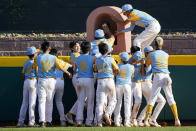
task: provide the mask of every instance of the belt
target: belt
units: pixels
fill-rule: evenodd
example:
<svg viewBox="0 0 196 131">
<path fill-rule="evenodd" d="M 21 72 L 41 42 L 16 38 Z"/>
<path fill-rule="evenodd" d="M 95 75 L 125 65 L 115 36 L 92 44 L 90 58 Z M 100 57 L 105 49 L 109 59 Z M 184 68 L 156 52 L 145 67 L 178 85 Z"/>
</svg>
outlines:
<svg viewBox="0 0 196 131">
<path fill-rule="evenodd" d="M 110 77 L 106 78 L 97 78 L 100 79 L 114 79 Z"/>
<path fill-rule="evenodd" d="M 64 80 L 64 78 L 58 78 L 56 79 Z"/>
<path fill-rule="evenodd" d="M 154 72 L 154 74 L 167 74 L 169 73 L 164 73 L 158 72 Z"/>
<path fill-rule="evenodd" d="M 25 78 L 25 80 L 29 79 L 30 80 L 35 80 L 35 78 Z"/>
<path fill-rule="evenodd" d="M 73 73 L 73 75 L 77 75 L 77 73 Z"/>
<path fill-rule="evenodd" d="M 141 83 L 141 81 L 137 81 L 134 83 Z"/>
<path fill-rule="evenodd" d="M 48 78 L 52 78 L 57 79 L 54 77 L 40 77 L 38 78 L 43 78 L 47 79 Z"/>
<path fill-rule="evenodd" d="M 152 23 L 157 23 L 159 21 L 155 20 L 145 26 L 145 29 L 147 27 Z"/>
<path fill-rule="evenodd" d="M 148 79 L 143 79 L 142 82 L 144 82 L 148 81 L 152 82 L 152 80 Z"/>
</svg>

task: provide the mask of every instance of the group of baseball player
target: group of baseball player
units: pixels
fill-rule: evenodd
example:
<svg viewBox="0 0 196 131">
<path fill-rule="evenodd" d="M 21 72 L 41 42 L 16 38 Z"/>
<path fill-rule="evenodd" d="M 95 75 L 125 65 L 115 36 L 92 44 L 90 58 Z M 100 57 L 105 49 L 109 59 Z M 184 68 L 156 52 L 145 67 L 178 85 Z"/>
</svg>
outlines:
<svg viewBox="0 0 196 131">
<path fill-rule="evenodd" d="M 106 24 L 102 24 L 102 29 L 97 29 L 94 34 L 95 39 L 91 42 L 85 41 L 80 44 L 78 41 L 69 42 L 71 51 L 70 61 L 65 62 L 58 58 L 58 52 L 55 48 L 51 48 L 50 43 L 45 40 L 41 45 L 41 54 L 34 46 L 27 48 L 27 54 L 29 58 L 24 64 L 23 72 L 24 76 L 23 96 L 23 100 L 20 112 L 17 126 L 20 127 L 26 126 L 24 122 L 26 115 L 27 107 L 29 111 L 29 119 L 28 126 L 33 127 L 37 126 L 44 127 L 48 127 L 52 126 L 53 99 L 55 99 L 60 118 L 60 125 L 65 127 L 68 122 L 69 125 L 84 126 L 84 125 L 89 127 L 96 126 L 101 127 L 105 125 L 110 126 L 114 123 L 114 126 L 120 127 L 121 126 L 129 127 L 146 126 L 162 127 L 158 124 L 157 119 L 166 102 L 166 100 L 160 92 L 163 87 L 166 98 L 175 118 L 175 126 L 182 126 L 178 117 L 177 107 L 172 92 L 172 82 L 168 68 L 168 54 L 162 50 L 163 44 L 163 39 L 157 36 L 161 28 L 159 22 L 147 13 L 135 9 L 129 4 L 122 5 L 122 11 L 123 15 L 127 16 L 127 20 L 123 21 L 120 20 L 114 16 L 110 17 L 116 22 L 123 24 L 131 23 L 130 27 L 121 31 L 117 31 L 116 35 L 121 35 L 122 32 L 132 31 L 135 25 L 145 28 L 145 30 L 134 39 L 130 54 L 126 52 L 119 53 L 120 61 L 115 60 L 111 55 L 113 48 L 115 38 Z M 64 90 L 64 73 L 70 77 L 77 96 L 77 100 L 67 114 L 64 113 L 64 107 L 62 101 Z M 38 98 L 39 125 L 36 124 L 34 111 L 35 113 L 36 98 Z M 138 114 L 142 101 L 142 95 L 144 96 L 147 104 L 138 116 Z M 121 116 L 122 99 L 124 98 L 124 117 Z M 155 38 L 155 48 L 149 46 L 153 41 Z M 73 72 L 69 73 L 68 68 L 72 68 Z M 152 111 L 156 101 L 157 104 L 152 114 Z M 145 50 L 140 50 L 142 45 Z M 86 110 L 86 116 L 83 114 Z M 109 38 L 106 38 L 106 33 Z"/>
</svg>

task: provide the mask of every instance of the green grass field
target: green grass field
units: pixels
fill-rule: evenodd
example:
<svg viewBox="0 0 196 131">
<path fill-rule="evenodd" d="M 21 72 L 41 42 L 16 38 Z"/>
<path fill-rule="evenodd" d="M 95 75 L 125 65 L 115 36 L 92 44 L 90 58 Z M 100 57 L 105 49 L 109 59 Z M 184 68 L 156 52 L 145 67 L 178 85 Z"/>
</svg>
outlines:
<svg viewBox="0 0 196 131">
<path fill-rule="evenodd" d="M 0 131 L 196 131 L 196 127 L 163 127 L 159 128 L 153 127 L 133 127 L 129 128 L 121 127 L 102 127 L 104 128 L 96 127 L 55 127 L 51 128 L 0 128 Z"/>
</svg>

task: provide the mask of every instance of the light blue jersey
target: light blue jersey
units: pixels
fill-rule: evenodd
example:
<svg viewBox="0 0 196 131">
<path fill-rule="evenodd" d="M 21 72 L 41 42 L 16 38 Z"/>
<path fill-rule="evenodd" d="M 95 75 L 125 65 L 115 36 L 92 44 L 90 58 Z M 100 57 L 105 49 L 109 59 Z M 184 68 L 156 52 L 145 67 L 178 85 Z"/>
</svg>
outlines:
<svg viewBox="0 0 196 131">
<path fill-rule="evenodd" d="M 56 69 L 56 78 L 65 78 L 63 76 L 64 72 L 58 69 Z M 60 59 L 59 60 L 59 61 L 66 70 L 69 68 L 69 64 Z"/>
<path fill-rule="evenodd" d="M 145 67 L 146 75 L 142 77 L 145 81 L 145 79 L 152 80 L 152 68 L 150 64 L 149 66 Z M 146 58 L 147 57 L 143 58 L 146 62 Z"/>
<path fill-rule="evenodd" d="M 95 40 L 91 42 L 91 50 L 90 55 L 94 55 L 92 56 L 99 54 L 99 52 L 98 45 L 102 43 L 106 43 L 108 46 L 108 51 L 109 53 L 112 52 L 112 46 L 111 42 L 107 39 L 104 38 L 102 39 Z"/>
<path fill-rule="evenodd" d="M 147 60 L 147 66 L 151 64 L 153 73 L 157 72 L 160 73 L 170 73 L 168 69 L 168 54 L 165 52 L 161 50 L 157 50 L 155 51 L 150 53 L 150 55 L 148 55 Z"/>
<path fill-rule="evenodd" d="M 145 12 L 137 10 L 138 9 L 133 9 L 133 10 L 129 15 L 128 20 L 132 21 L 131 22 L 131 26 L 130 27 L 123 30 L 121 31 L 123 32 L 132 31 L 134 29 L 135 25 L 145 28 L 146 27 L 152 22 L 158 22 L 157 20 L 150 15 Z"/>
<path fill-rule="evenodd" d="M 141 63 L 139 63 L 135 62 L 138 64 L 134 64 L 134 68 L 135 72 L 134 70 L 134 75 L 132 79 L 132 82 L 141 81 L 142 80 L 141 69 L 141 65 L 142 67 Z M 129 63 L 131 63 L 132 59 L 131 57 L 129 60 Z"/>
<path fill-rule="evenodd" d="M 119 64 L 118 67 L 119 65 L 120 73 L 117 74 L 116 79 L 116 85 L 118 85 L 131 84 L 131 79 L 133 78 L 131 78 L 134 72 L 134 66 L 129 64 Z"/>
<path fill-rule="evenodd" d="M 24 63 L 23 72 L 25 76 L 26 79 L 36 78 L 36 70 L 32 68 L 32 66 L 34 62 L 35 61 L 30 59 L 28 60 Z"/>
<path fill-rule="evenodd" d="M 109 78 L 114 78 L 113 71 L 113 69 L 118 69 L 118 67 L 114 59 L 112 58 L 114 57 L 108 56 L 102 56 L 98 58 L 96 58 L 96 65 L 98 73 L 98 77 L 97 77 L 98 79 Z"/>
<path fill-rule="evenodd" d="M 77 57 L 80 56 L 80 53 L 74 53 L 76 52 L 72 53 L 71 54 L 70 59 L 71 57 L 71 63 L 73 67 L 73 73 L 77 73 L 77 71 L 74 67 L 76 60 Z"/>
<path fill-rule="evenodd" d="M 92 78 L 94 77 L 93 72 L 93 66 L 95 59 L 95 57 L 87 54 L 81 54 L 80 56 L 76 58 L 76 64 L 78 71 L 77 77 L 82 78 Z"/>
<path fill-rule="evenodd" d="M 54 77 L 54 78 L 56 77 L 55 70 L 55 63 L 57 62 L 55 62 L 57 58 L 56 57 L 56 56 L 44 53 L 45 54 L 42 54 L 36 57 L 37 67 L 38 65 L 38 77 L 45 78 L 49 78 Z"/>
</svg>

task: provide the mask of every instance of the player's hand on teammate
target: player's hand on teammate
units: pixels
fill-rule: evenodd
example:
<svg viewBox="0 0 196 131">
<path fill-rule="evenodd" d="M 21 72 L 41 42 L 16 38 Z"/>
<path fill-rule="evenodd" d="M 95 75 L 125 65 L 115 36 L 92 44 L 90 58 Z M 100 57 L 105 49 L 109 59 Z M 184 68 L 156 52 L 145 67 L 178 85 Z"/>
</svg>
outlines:
<svg viewBox="0 0 196 131">
<path fill-rule="evenodd" d="M 72 74 L 70 73 L 66 74 L 70 77 L 68 78 L 72 78 Z"/>
</svg>

